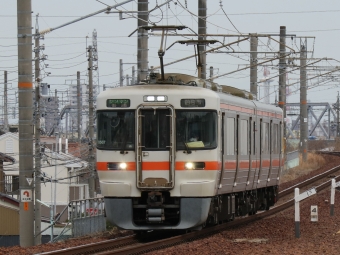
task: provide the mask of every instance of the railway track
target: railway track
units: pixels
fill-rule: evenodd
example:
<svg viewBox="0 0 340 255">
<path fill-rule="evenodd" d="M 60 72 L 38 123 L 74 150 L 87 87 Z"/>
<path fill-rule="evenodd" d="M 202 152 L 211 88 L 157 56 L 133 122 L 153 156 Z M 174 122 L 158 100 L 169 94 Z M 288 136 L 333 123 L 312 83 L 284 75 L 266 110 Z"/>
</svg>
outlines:
<svg viewBox="0 0 340 255">
<path fill-rule="evenodd" d="M 256 221 L 275 214 L 284 210 L 294 205 L 294 199 L 291 199 L 280 205 L 274 207 L 267 211 L 257 213 L 257 214 L 219 225 L 207 228 L 200 231 L 188 233 L 159 240 L 154 241 L 150 241 L 152 238 L 148 240 L 142 240 L 135 235 L 122 238 L 84 245 L 65 249 L 42 253 L 39 254 L 43 255 L 72 254 L 72 255 L 81 254 L 97 254 L 101 255 L 112 254 L 138 254 L 152 251 L 172 246 L 202 238 L 224 230 L 233 227 Z M 280 198 L 294 192 L 294 188 L 302 188 L 312 184 L 335 173 L 340 170 L 340 165 L 331 169 L 284 190 L 278 193 Z M 315 187 L 318 193 L 319 192 L 331 186 L 331 180 L 328 180 Z M 335 177 L 336 181 L 340 181 L 340 175 Z M 340 156 L 340 152 L 336 154 L 326 153 L 328 154 Z"/>
</svg>

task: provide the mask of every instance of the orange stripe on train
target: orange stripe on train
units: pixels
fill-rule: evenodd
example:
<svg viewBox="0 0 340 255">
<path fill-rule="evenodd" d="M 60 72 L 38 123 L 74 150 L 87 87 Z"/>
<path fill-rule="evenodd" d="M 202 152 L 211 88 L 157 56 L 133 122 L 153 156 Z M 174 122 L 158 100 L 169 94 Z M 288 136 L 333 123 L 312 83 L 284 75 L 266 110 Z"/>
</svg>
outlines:
<svg viewBox="0 0 340 255">
<path fill-rule="evenodd" d="M 170 163 L 167 161 L 163 161 L 165 162 L 142 162 L 142 167 L 143 171 L 156 171 L 154 170 L 161 171 L 165 171 L 163 170 L 169 171 L 170 167 Z M 221 167 L 221 163 L 216 161 L 206 161 L 205 164 L 205 169 L 203 170 L 219 170 Z M 97 170 L 100 171 L 107 171 L 108 169 L 108 163 L 111 163 L 109 162 L 97 162 Z M 187 162 L 176 162 L 175 165 L 175 170 L 181 171 L 182 170 L 186 170 L 185 167 L 185 163 Z M 136 169 L 136 163 L 134 162 L 126 162 L 128 168 L 124 171 L 135 171 Z"/>
</svg>

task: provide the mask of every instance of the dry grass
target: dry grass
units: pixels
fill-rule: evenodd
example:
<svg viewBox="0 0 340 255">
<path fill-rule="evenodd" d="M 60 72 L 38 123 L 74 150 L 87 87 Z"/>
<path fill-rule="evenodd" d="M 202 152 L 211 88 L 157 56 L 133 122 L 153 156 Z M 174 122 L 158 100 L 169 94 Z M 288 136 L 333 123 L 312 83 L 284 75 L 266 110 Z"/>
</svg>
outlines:
<svg viewBox="0 0 340 255">
<path fill-rule="evenodd" d="M 282 183 L 293 180 L 299 177 L 307 174 L 317 169 L 326 164 L 326 162 L 324 158 L 320 155 L 313 153 L 308 153 L 307 156 L 307 161 L 303 163 L 302 159 L 301 154 L 299 159 L 300 165 L 285 172 L 281 177 L 281 183 Z"/>
</svg>

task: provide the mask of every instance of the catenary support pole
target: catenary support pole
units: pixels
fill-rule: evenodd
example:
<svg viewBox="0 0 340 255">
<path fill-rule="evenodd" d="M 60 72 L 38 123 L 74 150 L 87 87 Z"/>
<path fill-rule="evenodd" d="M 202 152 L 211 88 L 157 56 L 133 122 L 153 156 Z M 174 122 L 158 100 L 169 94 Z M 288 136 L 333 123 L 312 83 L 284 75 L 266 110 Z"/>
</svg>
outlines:
<svg viewBox="0 0 340 255">
<path fill-rule="evenodd" d="M 6 97 L 8 97 L 7 90 L 7 71 L 4 71 L 4 131 L 5 133 L 8 132 L 8 106 L 7 108 L 8 103 L 7 102 L 8 98 Z"/>
<path fill-rule="evenodd" d="M 307 104 L 307 80 L 306 82 L 307 76 L 306 67 L 307 51 L 306 53 L 307 45 L 307 39 L 305 39 L 304 42 L 301 42 L 300 65 L 300 154 L 302 157 L 302 161 L 305 162 L 307 161 L 308 138 L 308 125 Z"/>
<path fill-rule="evenodd" d="M 33 121 L 32 72 L 32 22 L 31 17 L 32 13 L 31 4 L 31 0 L 17 0 L 17 21 L 18 55 L 18 80 L 19 114 L 19 186 L 20 194 L 25 191 L 29 191 L 33 193 L 32 188 L 28 183 L 26 178 L 33 178 L 33 145 L 32 141 L 33 137 L 32 126 Z M 20 203 L 19 214 L 20 224 L 19 222 L 20 245 L 22 247 L 34 246 L 34 208 L 32 202 L 23 202 L 21 199 Z"/>
<path fill-rule="evenodd" d="M 135 66 L 132 66 L 132 74 L 131 81 L 131 85 L 134 85 L 135 83 Z"/>
<path fill-rule="evenodd" d="M 82 115 L 81 106 L 81 101 L 82 97 L 81 92 L 80 73 L 81 72 L 77 71 L 77 122 L 78 138 L 78 142 L 80 142 L 81 136 L 81 113 Z"/>
<path fill-rule="evenodd" d="M 300 237 L 300 212 L 299 201 L 297 201 L 295 200 L 295 237 L 298 238 Z M 299 196 L 299 188 L 295 188 L 295 199 Z"/>
<path fill-rule="evenodd" d="M 198 5 L 198 40 L 206 40 L 206 36 L 203 36 L 206 34 L 207 30 L 206 22 L 207 16 L 207 0 L 199 0 Z M 206 79 L 206 53 L 202 53 L 206 50 L 206 46 L 205 44 L 203 45 L 198 45 L 200 54 L 200 61 L 197 61 L 201 63 L 201 76 L 198 78 L 205 79 Z"/>
<path fill-rule="evenodd" d="M 40 36 L 38 33 L 38 28 L 36 28 L 35 33 L 35 51 L 34 49 L 35 55 L 35 231 L 36 235 L 35 237 L 34 244 L 37 245 L 41 244 L 41 234 L 39 234 L 41 230 L 41 204 L 37 200 L 41 201 L 41 174 L 40 151 L 40 61 L 39 57 L 40 49 Z"/>
<path fill-rule="evenodd" d="M 258 38 L 254 36 L 251 36 L 250 41 L 250 67 L 250 91 L 254 96 L 254 97 L 257 101 L 258 96 L 257 95 L 257 54 L 258 42 Z"/>
<path fill-rule="evenodd" d="M 331 181 L 331 194 L 330 209 L 330 216 L 334 216 L 334 210 L 335 196 L 335 192 L 336 182 L 334 178 Z"/>
<path fill-rule="evenodd" d="M 94 138 L 94 107 L 93 103 L 94 99 L 93 94 L 93 85 L 92 68 L 93 70 L 92 61 L 92 46 L 89 46 L 88 50 L 89 52 L 89 62 L 88 66 L 89 74 L 89 141 L 90 139 L 89 147 L 89 170 L 90 174 L 89 183 L 89 194 L 90 198 L 94 198 L 95 182 L 96 173 L 95 172 L 94 163 L 95 159 L 94 154 L 94 146 L 93 142 Z"/>
<path fill-rule="evenodd" d="M 339 90 L 338 92 L 338 97 L 336 103 L 336 137 L 339 137 L 340 135 L 339 119 L 340 104 L 339 97 Z"/>
<path fill-rule="evenodd" d="M 284 127 L 283 132 L 285 138 L 286 136 L 286 73 L 285 75 L 286 69 L 286 59 L 285 61 L 286 55 L 286 46 L 285 48 L 286 41 L 286 37 L 285 39 L 286 33 L 286 27 L 284 26 L 280 26 L 280 44 L 279 49 L 280 47 L 279 57 L 280 55 L 279 64 L 279 100 L 278 104 L 281 109 L 282 107 L 283 113 L 284 122 L 283 125 Z"/>
<path fill-rule="evenodd" d="M 123 63 L 121 58 L 119 61 L 119 75 L 120 87 L 124 86 L 123 85 L 123 81 L 124 79 L 123 74 L 124 76 L 123 71 Z"/>
<path fill-rule="evenodd" d="M 147 26 L 148 24 L 149 17 L 148 10 L 148 0 L 138 0 L 138 24 L 137 49 L 137 73 L 138 71 L 137 78 L 137 83 L 138 83 L 142 80 L 146 79 L 148 74 L 148 31 L 139 27 L 143 26 Z"/>
</svg>

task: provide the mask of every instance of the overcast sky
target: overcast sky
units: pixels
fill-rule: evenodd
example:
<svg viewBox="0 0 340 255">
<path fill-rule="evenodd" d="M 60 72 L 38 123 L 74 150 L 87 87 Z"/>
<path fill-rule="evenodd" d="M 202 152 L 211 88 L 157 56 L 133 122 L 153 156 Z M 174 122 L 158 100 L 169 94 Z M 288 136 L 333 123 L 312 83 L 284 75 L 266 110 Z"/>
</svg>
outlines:
<svg viewBox="0 0 340 255">
<path fill-rule="evenodd" d="M 308 57 L 319 58 L 329 57 L 336 60 L 320 61 L 317 65 L 329 68 L 339 65 L 340 57 L 339 42 L 340 22 L 340 1 L 332 1 L 328 0 L 316 1 L 288 0 L 284 1 L 262 0 L 219 1 L 208 0 L 208 20 L 207 27 L 208 33 L 215 34 L 262 33 L 279 34 L 279 26 L 287 26 L 287 34 L 293 34 L 299 37 L 307 36 L 312 38 L 307 39 Z M 99 15 L 53 31 L 45 36 L 45 40 L 41 42 L 45 47 L 44 54 L 48 55 L 48 60 L 41 64 L 50 65 L 42 71 L 44 82 L 51 84 L 52 94 L 56 88 L 60 92 L 64 91 L 65 95 L 68 88 L 65 84 L 74 83 L 76 78 L 76 72 L 81 71 L 82 79 L 86 80 L 87 61 L 85 52 L 86 46 L 92 44 L 92 33 L 95 28 L 97 33 L 99 64 L 99 85 L 114 86 L 119 82 L 119 59 L 126 63 L 136 63 L 137 41 L 136 33 L 132 37 L 127 36 L 137 28 L 137 20 L 124 14 L 125 19 L 119 20 L 118 14 L 99 14 Z M 105 8 L 104 4 L 94 0 L 32 0 L 32 26 L 35 27 L 35 15 L 39 13 L 39 30 L 57 26 L 80 17 Z M 3 80 L 3 71 L 7 69 L 11 88 L 10 93 L 14 94 L 17 87 L 17 13 L 16 0 L 0 0 L 0 15 L 2 23 L 0 27 L 0 80 Z M 153 11 L 149 21 L 160 25 L 185 25 L 197 32 L 197 1 L 189 0 L 173 1 L 173 2 Z M 207 67 L 213 66 L 216 75 L 230 72 L 249 64 L 249 54 L 244 52 L 239 54 L 208 54 L 207 59 Z M 317 87 L 320 79 L 309 80 L 308 99 L 314 102 L 335 102 L 338 89 L 338 80 L 327 80 Z M 216 79 L 216 82 L 249 90 L 249 69 Z M 194 53 L 192 46 L 175 45 L 165 54 L 164 64 Z M 166 67 L 164 72 L 178 72 L 197 75 L 194 58 L 186 61 Z M 149 66 L 159 66 L 159 59 L 157 53 L 160 43 L 160 37 L 150 36 L 149 41 Z M 266 38 L 260 38 L 258 51 L 267 52 L 275 52 L 279 50 L 279 44 Z M 299 84 L 291 86 L 292 94 L 288 97 L 288 102 L 299 102 Z M 299 52 L 300 38 L 287 38 L 287 45 Z M 298 69 L 287 76 L 287 84 L 297 83 L 299 76 Z M 232 47 L 236 51 L 249 51 L 249 40 Z M 137 1 L 133 1 L 118 9 L 123 10 L 137 10 Z M 271 93 L 271 102 L 274 102 L 275 93 L 278 83 L 278 78 L 273 78 Z M 149 0 L 149 10 L 165 2 L 164 0 Z M 231 42 L 239 38 L 210 37 L 223 42 Z M 270 68 L 271 76 L 275 76 L 278 72 L 276 60 Z M 124 68 L 124 75 L 131 74 L 132 65 L 126 64 Z M 183 37 L 168 37 L 167 46 Z M 101 2 L 111 5 L 123 1 L 104 0 Z M 263 78 L 263 67 L 258 67 L 258 79 Z M 259 54 L 259 58 L 270 57 L 274 54 Z M 308 74 L 309 79 L 319 73 L 315 71 Z M 264 95 L 260 86 L 259 97 Z M 229 19 L 221 9 L 221 3 Z M 52 73 L 47 78 L 46 72 Z M 299 54 L 291 56 L 298 58 Z M 297 59 L 294 64 L 300 64 Z M 185 33 L 191 33 L 188 29 Z M 277 35 L 275 39 L 280 40 Z"/>
</svg>

